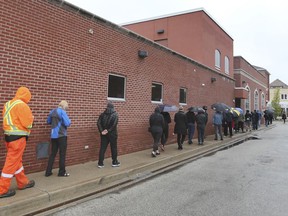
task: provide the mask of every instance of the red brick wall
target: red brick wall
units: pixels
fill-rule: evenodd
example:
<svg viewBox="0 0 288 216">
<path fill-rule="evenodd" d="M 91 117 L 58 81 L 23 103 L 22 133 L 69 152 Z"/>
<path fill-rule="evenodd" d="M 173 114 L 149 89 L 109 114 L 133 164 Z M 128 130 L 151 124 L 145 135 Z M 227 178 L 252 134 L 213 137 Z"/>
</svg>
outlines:
<svg viewBox="0 0 288 216">
<path fill-rule="evenodd" d="M 0 70 L 0 81 L 1 85 L 0 98 L 0 107 L 3 107 L 4 103 L 12 98 L 19 86 L 26 86 L 31 90 L 32 99 L 29 104 L 35 117 L 35 123 L 25 151 L 23 160 L 26 172 L 44 171 L 47 164 L 47 159 L 36 159 L 36 148 L 38 143 L 49 141 L 50 128 L 46 124 L 46 119 L 49 111 L 57 106 L 60 101 L 64 99 L 69 102 L 68 114 L 72 121 L 72 125 L 68 130 L 68 136 L 67 165 L 77 164 L 98 159 L 99 141 L 99 134 L 96 127 L 96 120 L 107 104 L 107 93 L 108 73 L 121 74 L 127 78 L 126 97 L 125 102 L 114 101 L 115 107 L 119 114 L 119 155 L 150 148 L 152 144 L 152 137 L 147 131 L 149 117 L 156 105 L 151 103 L 151 83 L 155 81 L 163 84 L 164 90 L 163 103 L 178 105 L 180 86 L 188 89 L 187 107 L 198 105 L 210 105 L 217 101 L 222 101 L 232 106 L 234 81 L 206 68 L 199 64 L 160 47 L 138 36 L 132 34 L 106 21 L 96 17 L 92 18 L 75 11 L 64 4 L 61 9 L 56 1 L 6 1 L 1 5 L 0 16 L 1 35 Z M 6 151 L 2 140 L 0 148 L 0 168 L 4 165 Z M 141 59 L 136 55 L 139 49 L 148 51 L 149 55 L 146 59 Z M 209 109 L 208 133 L 212 133 L 211 120 L 213 110 Z M 216 77 L 218 81 L 211 83 L 211 77 Z M 88 29 L 93 29 L 94 34 L 88 34 Z M 89 150 L 84 149 L 84 145 L 89 145 Z M 171 136 L 170 144 L 176 139 Z M 174 126 L 173 122 L 170 127 L 172 132 Z M 54 166 L 58 166 L 57 159 Z"/>
<path fill-rule="evenodd" d="M 225 67 L 224 66 L 224 57 L 227 56 L 230 61 L 230 71 L 229 76 L 233 79 L 233 39 L 203 11 L 201 10 L 177 15 L 167 15 L 166 17 L 153 19 L 141 22 L 124 25 L 124 27 L 154 41 L 157 41 L 163 39 L 167 39 L 166 44 L 159 42 L 164 45 L 207 66 L 215 70 L 215 50 L 218 49 L 221 53 L 221 67 L 218 71 L 224 74 Z M 161 29 L 165 30 L 163 34 L 156 34 Z"/>
</svg>

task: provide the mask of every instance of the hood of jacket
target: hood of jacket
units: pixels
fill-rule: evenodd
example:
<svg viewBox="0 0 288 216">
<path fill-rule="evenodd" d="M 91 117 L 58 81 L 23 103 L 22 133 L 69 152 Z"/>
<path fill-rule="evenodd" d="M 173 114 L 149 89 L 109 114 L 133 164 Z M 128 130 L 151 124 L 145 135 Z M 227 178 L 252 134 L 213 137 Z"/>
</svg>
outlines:
<svg viewBox="0 0 288 216">
<path fill-rule="evenodd" d="M 31 99 L 31 93 L 28 88 L 24 87 L 20 87 L 17 91 L 15 96 L 14 99 L 19 99 L 26 103 L 28 103 Z"/>
</svg>

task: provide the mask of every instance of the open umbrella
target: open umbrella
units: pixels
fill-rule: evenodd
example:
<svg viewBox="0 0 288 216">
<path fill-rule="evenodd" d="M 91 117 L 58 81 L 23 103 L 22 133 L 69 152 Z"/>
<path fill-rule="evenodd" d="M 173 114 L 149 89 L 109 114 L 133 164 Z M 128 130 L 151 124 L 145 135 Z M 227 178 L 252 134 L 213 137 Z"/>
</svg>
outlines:
<svg viewBox="0 0 288 216">
<path fill-rule="evenodd" d="M 191 107 L 187 109 L 192 112 L 199 112 L 200 111 L 205 112 L 205 110 L 201 107 Z"/>
<path fill-rule="evenodd" d="M 232 107 L 230 110 L 230 111 L 233 115 L 235 117 L 239 117 L 241 113 L 239 113 L 241 112 L 237 110 L 237 109 Z"/>
<path fill-rule="evenodd" d="M 174 105 L 170 105 L 164 104 L 163 105 L 159 105 L 159 107 L 162 113 L 163 112 L 174 112 L 178 111 L 178 107 Z"/>
<path fill-rule="evenodd" d="M 228 109 L 229 110 L 232 108 L 230 107 L 224 103 L 215 103 L 211 105 L 211 108 L 216 110 L 217 111 L 224 111 Z"/>
<path fill-rule="evenodd" d="M 239 111 L 241 115 L 242 114 L 243 116 L 244 112 L 241 108 L 237 107 L 235 109 Z"/>
</svg>

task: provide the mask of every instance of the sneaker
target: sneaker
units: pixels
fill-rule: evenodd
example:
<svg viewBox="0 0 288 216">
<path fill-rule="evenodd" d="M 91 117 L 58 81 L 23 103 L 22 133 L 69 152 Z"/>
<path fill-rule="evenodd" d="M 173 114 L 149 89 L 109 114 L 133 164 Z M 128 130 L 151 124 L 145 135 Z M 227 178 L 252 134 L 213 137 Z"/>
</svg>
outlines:
<svg viewBox="0 0 288 216">
<path fill-rule="evenodd" d="M 35 181 L 34 180 L 30 180 L 27 185 L 22 188 L 19 188 L 19 190 L 23 190 L 29 188 L 31 188 L 35 186 Z"/>
<path fill-rule="evenodd" d="M 104 168 L 104 164 L 98 164 L 98 168 Z"/>
<path fill-rule="evenodd" d="M 119 167 L 120 166 L 120 162 L 117 160 L 113 162 L 112 163 L 112 167 Z"/>
<path fill-rule="evenodd" d="M 160 153 L 158 149 L 156 152 L 156 155 L 160 155 Z"/>
<path fill-rule="evenodd" d="M 58 174 L 58 177 L 69 177 L 70 175 L 70 174 L 66 172 L 63 174 Z"/>
<path fill-rule="evenodd" d="M 13 196 L 17 193 L 16 192 L 15 190 L 8 190 L 5 194 L 1 194 L 0 197 L 0 198 L 4 198 Z"/>
<path fill-rule="evenodd" d="M 164 145 L 160 145 L 161 150 L 164 151 L 165 151 Z"/>
<path fill-rule="evenodd" d="M 151 157 L 156 157 L 156 152 L 154 151 L 152 151 L 151 155 L 153 156 Z"/>
</svg>

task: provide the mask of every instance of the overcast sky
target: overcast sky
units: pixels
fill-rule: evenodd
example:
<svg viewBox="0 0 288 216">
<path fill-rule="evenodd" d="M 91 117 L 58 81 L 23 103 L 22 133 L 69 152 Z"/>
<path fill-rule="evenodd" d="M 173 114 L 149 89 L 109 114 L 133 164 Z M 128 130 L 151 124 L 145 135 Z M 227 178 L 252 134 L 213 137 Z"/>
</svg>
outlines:
<svg viewBox="0 0 288 216">
<path fill-rule="evenodd" d="M 278 79 L 288 84 L 288 74 L 286 70 L 288 59 L 288 3 L 284 0 L 243 0 L 239 1 L 227 0 L 131 0 L 67 0 L 71 3 L 94 14 L 112 22 L 116 24 L 121 24 L 133 21 L 190 10 L 198 8 L 202 8 L 234 39 L 234 56 L 241 56 L 251 64 L 267 69 L 271 75 L 270 78 L 270 83 Z"/>
</svg>

